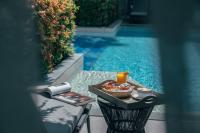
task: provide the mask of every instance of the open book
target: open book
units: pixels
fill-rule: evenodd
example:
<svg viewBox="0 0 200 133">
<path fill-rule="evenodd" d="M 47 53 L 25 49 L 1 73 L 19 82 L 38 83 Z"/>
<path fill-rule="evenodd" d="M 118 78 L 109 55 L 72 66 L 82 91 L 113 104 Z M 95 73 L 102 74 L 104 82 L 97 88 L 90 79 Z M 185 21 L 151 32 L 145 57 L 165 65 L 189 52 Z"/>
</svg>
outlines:
<svg viewBox="0 0 200 133">
<path fill-rule="evenodd" d="M 94 99 L 90 97 L 86 96 L 80 94 L 75 92 L 71 92 L 71 87 L 69 83 L 67 82 L 63 82 L 65 83 L 62 83 L 58 85 L 54 86 L 50 86 L 43 90 L 45 91 L 42 92 L 47 92 L 50 96 L 51 98 L 56 99 L 60 101 L 62 101 L 76 106 L 83 105 L 84 105 L 90 102 L 94 101 Z"/>
</svg>

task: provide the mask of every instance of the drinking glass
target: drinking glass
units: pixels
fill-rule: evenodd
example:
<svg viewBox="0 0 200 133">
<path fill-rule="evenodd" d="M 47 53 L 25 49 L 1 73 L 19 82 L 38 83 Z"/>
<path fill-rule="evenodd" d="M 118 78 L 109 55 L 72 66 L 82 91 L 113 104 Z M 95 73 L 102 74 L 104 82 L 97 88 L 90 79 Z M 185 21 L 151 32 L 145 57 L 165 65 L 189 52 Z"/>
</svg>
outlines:
<svg viewBox="0 0 200 133">
<path fill-rule="evenodd" d="M 117 83 L 122 84 L 122 83 L 126 83 L 128 78 L 128 72 L 117 72 Z"/>
</svg>

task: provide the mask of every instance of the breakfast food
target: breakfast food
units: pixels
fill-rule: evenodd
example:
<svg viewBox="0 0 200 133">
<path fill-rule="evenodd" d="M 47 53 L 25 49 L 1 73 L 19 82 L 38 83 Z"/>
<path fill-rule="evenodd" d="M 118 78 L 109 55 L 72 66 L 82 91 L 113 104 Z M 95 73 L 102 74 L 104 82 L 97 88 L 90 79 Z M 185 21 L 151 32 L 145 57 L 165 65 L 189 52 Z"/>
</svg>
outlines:
<svg viewBox="0 0 200 133">
<path fill-rule="evenodd" d="M 113 95 L 114 96 L 121 98 L 129 97 L 134 87 L 135 86 L 132 86 L 128 83 L 118 84 L 118 83 L 114 81 L 110 81 L 105 83 L 102 85 L 102 90 L 108 93 Z"/>
<path fill-rule="evenodd" d="M 112 81 L 108 82 L 102 85 L 102 86 L 104 89 L 112 91 L 113 90 L 129 90 L 130 86 L 131 87 L 128 83 L 120 84 L 119 84 L 115 82 Z"/>
<path fill-rule="evenodd" d="M 118 86 L 117 85 L 114 81 L 109 81 L 111 82 L 108 82 L 102 85 L 103 88 L 107 90 L 110 90 L 117 89 Z"/>
</svg>

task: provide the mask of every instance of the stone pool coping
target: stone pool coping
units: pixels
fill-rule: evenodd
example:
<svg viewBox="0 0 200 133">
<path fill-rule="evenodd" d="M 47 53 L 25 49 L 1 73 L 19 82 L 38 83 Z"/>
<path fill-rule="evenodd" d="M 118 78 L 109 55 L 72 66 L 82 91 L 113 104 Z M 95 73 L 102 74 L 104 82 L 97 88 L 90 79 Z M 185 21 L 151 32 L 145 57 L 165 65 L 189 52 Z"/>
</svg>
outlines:
<svg viewBox="0 0 200 133">
<path fill-rule="evenodd" d="M 48 74 L 47 73 L 46 81 L 48 84 L 55 85 L 63 82 L 72 80 L 74 76 L 76 76 L 77 73 L 81 70 L 82 70 L 83 66 L 83 54 L 77 53 L 73 55 L 73 56 L 66 59 L 62 61 L 62 63 L 57 66 L 56 67 L 54 71 Z"/>
<path fill-rule="evenodd" d="M 80 35 L 96 36 L 107 37 L 114 37 L 116 34 L 122 22 L 122 20 L 117 20 L 111 24 L 107 27 L 77 27 L 76 30 L 75 34 L 79 36 Z"/>
</svg>

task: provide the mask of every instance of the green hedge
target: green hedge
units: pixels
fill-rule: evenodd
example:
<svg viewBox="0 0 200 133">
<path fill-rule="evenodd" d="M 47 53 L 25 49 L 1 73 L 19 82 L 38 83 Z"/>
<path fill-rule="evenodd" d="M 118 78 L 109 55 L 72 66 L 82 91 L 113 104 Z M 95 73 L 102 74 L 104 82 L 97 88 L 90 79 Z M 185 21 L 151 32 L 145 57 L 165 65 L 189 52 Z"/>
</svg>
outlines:
<svg viewBox="0 0 200 133">
<path fill-rule="evenodd" d="M 79 26 L 106 26 L 110 24 L 115 21 L 118 17 L 118 6 L 119 0 L 75 0 L 76 5 L 79 6 L 79 10 L 76 15 L 77 19 L 76 20 L 76 24 Z"/>
<path fill-rule="evenodd" d="M 45 70 L 49 72 L 52 71 L 54 67 L 67 57 L 73 55 L 73 50 L 72 41 L 74 33 L 75 27 L 75 14 L 77 10 L 77 8 L 74 3 L 74 0 L 33 0 L 33 4 L 32 6 L 34 10 L 34 14 L 35 14 L 38 25 L 39 34 L 41 39 L 41 45 L 42 49 L 41 52 L 42 53 Z"/>
</svg>

